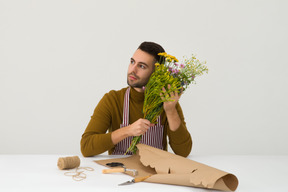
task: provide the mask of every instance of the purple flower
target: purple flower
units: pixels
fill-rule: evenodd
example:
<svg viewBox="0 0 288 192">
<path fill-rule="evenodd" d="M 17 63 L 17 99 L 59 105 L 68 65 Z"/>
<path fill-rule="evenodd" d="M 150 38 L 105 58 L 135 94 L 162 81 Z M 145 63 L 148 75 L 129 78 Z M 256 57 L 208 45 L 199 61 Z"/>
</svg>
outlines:
<svg viewBox="0 0 288 192">
<path fill-rule="evenodd" d="M 174 69 L 173 68 L 172 73 L 177 74 L 179 71 L 180 70 Z"/>
<path fill-rule="evenodd" d="M 180 68 L 184 68 L 186 66 L 184 64 L 180 64 Z"/>
<path fill-rule="evenodd" d="M 175 63 L 174 64 L 175 66 L 179 66 L 179 64 Z"/>
<path fill-rule="evenodd" d="M 172 72 L 172 67 L 169 67 L 168 70 L 170 72 Z"/>
</svg>

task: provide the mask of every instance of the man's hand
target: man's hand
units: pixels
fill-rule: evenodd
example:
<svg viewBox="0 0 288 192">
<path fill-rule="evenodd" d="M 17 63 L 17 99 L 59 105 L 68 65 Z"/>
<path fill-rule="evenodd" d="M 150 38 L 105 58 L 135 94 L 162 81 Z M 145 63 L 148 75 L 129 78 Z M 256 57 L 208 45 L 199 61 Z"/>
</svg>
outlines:
<svg viewBox="0 0 288 192">
<path fill-rule="evenodd" d="M 149 120 L 140 118 L 132 124 L 126 127 L 121 128 L 116 130 L 112 132 L 111 137 L 111 139 L 114 145 L 115 145 L 124 139 L 129 136 L 139 136 L 145 134 L 147 130 L 148 130 L 150 126 L 154 126 L 156 124 L 151 124 Z"/>
<path fill-rule="evenodd" d="M 141 119 L 139 119 L 132 124 L 128 126 L 129 132 L 129 136 L 139 136 L 145 134 L 147 130 L 148 130 L 150 126 L 154 126 L 154 124 L 151 124 L 149 120 L 140 118 Z"/>
<path fill-rule="evenodd" d="M 163 87 L 162 89 L 164 93 L 165 94 L 166 94 L 164 98 L 164 96 L 161 92 L 160 94 L 161 98 L 163 101 L 165 97 L 167 97 L 172 101 L 168 101 L 164 102 L 163 107 L 166 113 L 167 114 L 175 112 L 176 108 L 176 105 L 179 100 L 181 96 L 182 95 L 177 93 L 179 92 L 174 91 L 176 92 L 171 92 L 170 95 L 167 93 L 165 88 Z M 169 83 L 168 85 L 168 89 L 172 88 L 171 87 Z M 183 88 L 182 89 L 183 91 Z"/>
<path fill-rule="evenodd" d="M 171 101 L 165 101 L 163 105 L 164 110 L 166 114 L 168 120 L 169 128 L 172 131 L 176 131 L 179 127 L 181 123 L 181 121 L 178 113 L 176 107 L 176 105 L 179 100 L 181 96 L 181 94 L 179 94 L 175 91 L 176 92 L 171 92 L 170 95 L 167 93 L 165 88 L 163 87 L 162 89 L 165 95 L 161 94 L 160 95 L 162 100 L 165 100 L 163 99 L 167 98 Z M 170 87 L 172 86 L 168 85 L 168 89 L 172 88 Z M 181 91 L 182 93 L 183 89 L 183 87 Z"/>
</svg>

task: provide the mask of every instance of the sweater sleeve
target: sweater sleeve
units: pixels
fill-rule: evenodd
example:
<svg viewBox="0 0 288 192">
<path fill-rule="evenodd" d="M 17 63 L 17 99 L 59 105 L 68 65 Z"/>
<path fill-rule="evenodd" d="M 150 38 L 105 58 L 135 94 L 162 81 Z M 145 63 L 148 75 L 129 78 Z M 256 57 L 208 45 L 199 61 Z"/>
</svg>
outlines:
<svg viewBox="0 0 288 192">
<path fill-rule="evenodd" d="M 83 155 L 83 156 L 87 157 L 88 156 L 92 156 L 100 154 L 114 147 L 114 145 L 111 139 L 111 131 L 110 133 L 106 133 L 109 128 L 110 126 L 111 128 L 111 120 L 112 116 L 110 111 L 109 110 L 110 105 L 108 97 L 108 94 L 105 94 L 96 107 L 88 125 L 87 126 L 85 131 L 81 139 L 81 151 Z"/>
<path fill-rule="evenodd" d="M 175 154 L 180 155 L 186 157 L 190 154 L 192 147 L 192 139 L 190 134 L 188 130 L 187 129 L 182 110 L 179 104 L 179 102 L 176 107 L 180 118 L 181 119 L 181 123 L 179 127 L 176 131 L 171 131 L 168 124 L 167 134 L 168 132 L 169 143 L 171 147 Z"/>
</svg>

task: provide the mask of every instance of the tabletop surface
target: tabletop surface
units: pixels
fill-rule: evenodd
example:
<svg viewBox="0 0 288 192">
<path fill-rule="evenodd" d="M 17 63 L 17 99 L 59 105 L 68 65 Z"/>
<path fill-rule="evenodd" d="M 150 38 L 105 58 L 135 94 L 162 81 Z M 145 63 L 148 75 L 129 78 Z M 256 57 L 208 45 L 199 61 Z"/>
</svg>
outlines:
<svg viewBox="0 0 288 192">
<path fill-rule="evenodd" d="M 0 191 L 50 191 L 91 191 L 95 192 L 100 191 L 130 191 L 137 192 L 150 190 L 157 191 L 206 192 L 212 192 L 217 191 L 190 187 L 162 184 L 143 182 L 122 186 L 117 185 L 134 178 L 130 176 L 122 173 L 102 174 L 104 167 L 94 162 L 96 160 L 119 158 L 124 156 L 102 155 L 86 158 L 79 156 L 81 161 L 80 167 L 91 167 L 95 171 L 84 171 L 87 177 L 81 181 L 74 181 L 71 176 L 64 176 L 65 172 L 73 171 L 76 169 L 68 170 L 59 170 L 57 166 L 58 158 L 70 156 L 68 155 L 0 155 L 0 162 L 1 166 L 0 177 Z M 196 161 L 233 174 L 238 177 L 239 183 L 237 190 L 242 192 L 251 191 L 255 192 L 260 191 L 288 191 L 288 156 L 224 156 L 188 156 L 189 159 Z"/>
</svg>

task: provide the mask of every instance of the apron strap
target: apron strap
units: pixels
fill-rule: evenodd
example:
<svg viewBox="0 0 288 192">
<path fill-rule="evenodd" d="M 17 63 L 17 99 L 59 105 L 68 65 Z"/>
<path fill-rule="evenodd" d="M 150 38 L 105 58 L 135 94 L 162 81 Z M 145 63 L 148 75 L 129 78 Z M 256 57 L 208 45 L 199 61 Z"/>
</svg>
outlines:
<svg viewBox="0 0 288 192">
<path fill-rule="evenodd" d="M 130 86 L 129 86 L 126 91 L 125 94 L 124 98 L 123 111 L 123 121 L 121 126 L 120 124 L 120 127 L 124 127 L 129 125 L 129 102 L 130 90 Z"/>
</svg>

